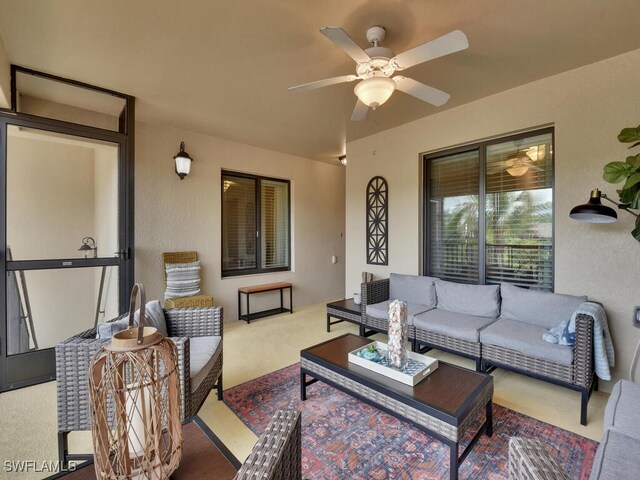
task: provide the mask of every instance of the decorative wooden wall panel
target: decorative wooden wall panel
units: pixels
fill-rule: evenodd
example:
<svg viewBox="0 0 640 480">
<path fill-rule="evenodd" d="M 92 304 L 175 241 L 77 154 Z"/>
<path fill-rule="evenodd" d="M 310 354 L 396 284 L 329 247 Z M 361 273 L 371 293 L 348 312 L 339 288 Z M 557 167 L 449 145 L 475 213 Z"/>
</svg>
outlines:
<svg viewBox="0 0 640 480">
<path fill-rule="evenodd" d="M 375 176 L 369 182 L 367 188 L 367 205 L 366 214 L 367 230 L 366 234 L 367 250 L 367 263 L 373 265 L 388 265 L 388 188 L 386 180 L 380 176 Z"/>
</svg>

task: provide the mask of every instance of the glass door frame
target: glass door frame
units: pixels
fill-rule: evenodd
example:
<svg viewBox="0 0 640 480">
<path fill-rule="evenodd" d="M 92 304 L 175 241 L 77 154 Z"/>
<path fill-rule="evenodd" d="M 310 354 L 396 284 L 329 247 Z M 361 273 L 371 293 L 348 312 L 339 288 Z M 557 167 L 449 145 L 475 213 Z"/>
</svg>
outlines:
<svg viewBox="0 0 640 480">
<path fill-rule="evenodd" d="M 0 370 L 0 392 L 44 382 L 55 379 L 55 354 L 54 347 L 7 356 L 7 300 L 6 296 L 7 272 L 22 270 L 64 269 L 88 267 L 118 266 L 119 276 L 118 281 L 119 313 L 128 310 L 128 297 L 134 281 L 134 97 L 54 76 L 12 66 L 12 110 L 0 109 L 0 170 L 3 176 L 0 186 Z M 57 259 L 36 259 L 7 261 L 7 146 L 9 125 L 81 137 L 91 140 L 104 141 L 118 145 L 118 257 Z M 17 70 L 124 98 L 126 102 L 119 124 L 119 131 L 114 131 L 16 112 L 15 106 L 15 78 Z"/>
</svg>

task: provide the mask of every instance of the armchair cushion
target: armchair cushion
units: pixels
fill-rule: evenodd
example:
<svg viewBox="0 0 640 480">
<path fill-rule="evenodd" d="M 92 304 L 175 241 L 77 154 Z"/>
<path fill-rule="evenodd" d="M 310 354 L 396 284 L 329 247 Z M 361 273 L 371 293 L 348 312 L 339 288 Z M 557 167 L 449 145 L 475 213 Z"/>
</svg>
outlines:
<svg viewBox="0 0 640 480">
<path fill-rule="evenodd" d="M 191 392 L 195 392 L 210 371 L 213 365 L 218 358 L 222 350 L 221 336 L 204 336 L 202 337 L 194 337 L 190 338 L 190 343 L 189 354 L 190 358 L 189 375 L 191 379 Z"/>
<path fill-rule="evenodd" d="M 628 436 L 614 429 L 606 429 L 600 444 L 595 454 L 592 470 L 590 476 L 590 480 L 619 480 L 624 479 L 637 478 L 636 474 L 640 471 L 640 456 L 636 454 L 640 449 L 640 441 L 636 438 Z"/>
<path fill-rule="evenodd" d="M 620 380 L 615 385 L 612 390 L 605 409 L 604 420 L 604 429 L 612 428 L 637 440 L 640 441 L 640 412 L 638 408 L 640 404 L 640 385 L 626 380 Z"/>
<path fill-rule="evenodd" d="M 547 331 L 544 327 L 513 320 L 499 319 L 480 331 L 480 342 L 483 344 L 495 345 L 501 347 L 517 351 L 523 354 L 557 363 L 569 365 L 573 364 L 573 347 L 549 343 L 543 340 L 542 335 Z"/>
<path fill-rule="evenodd" d="M 366 314 L 376 318 L 388 319 L 389 306 L 392 300 L 388 300 L 375 304 L 366 306 Z M 407 320 L 409 325 L 413 325 L 415 315 L 433 309 L 433 306 L 418 304 L 407 302 Z"/>
</svg>

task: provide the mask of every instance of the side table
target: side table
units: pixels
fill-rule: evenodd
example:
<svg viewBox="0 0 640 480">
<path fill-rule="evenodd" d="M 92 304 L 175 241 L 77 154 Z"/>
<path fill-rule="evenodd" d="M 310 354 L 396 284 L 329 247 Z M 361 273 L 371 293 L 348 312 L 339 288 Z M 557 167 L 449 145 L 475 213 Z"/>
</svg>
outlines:
<svg viewBox="0 0 640 480">
<path fill-rule="evenodd" d="M 327 332 L 330 332 L 330 326 L 346 321 L 353 323 L 359 326 L 359 333 L 362 337 L 364 334 L 364 326 L 362 325 L 360 305 L 355 304 L 353 298 L 327 303 Z M 331 318 L 339 319 L 332 322 Z"/>
</svg>

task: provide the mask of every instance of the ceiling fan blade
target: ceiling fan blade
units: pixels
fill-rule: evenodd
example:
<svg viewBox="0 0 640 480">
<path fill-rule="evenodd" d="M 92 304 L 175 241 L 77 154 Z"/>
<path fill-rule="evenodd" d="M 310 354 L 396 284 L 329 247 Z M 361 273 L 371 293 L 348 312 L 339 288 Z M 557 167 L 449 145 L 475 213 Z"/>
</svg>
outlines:
<svg viewBox="0 0 640 480">
<path fill-rule="evenodd" d="M 296 86 L 290 87 L 287 89 L 291 92 L 299 92 L 319 88 L 336 84 L 341 83 L 350 82 L 359 78 L 355 75 L 343 75 L 345 76 L 334 77 L 316 81 Z"/>
<path fill-rule="evenodd" d="M 413 96 L 423 101 L 439 107 L 445 104 L 451 96 L 445 92 L 421 83 L 409 78 L 401 76 L 397 76 L 392 79 L 397 82 L 397 89 L 403 92 Z"/>
<path fill-rule="evenodd" d="M 355 42 L 341 27 L 331 27 L 327 26 L 320 29 L 320 32 L 333 42 L 337 46 L 343 50 L 355 61 L 359 63 L 365 63 L 371 61 L 371 59 L 367 53 L 359 46 Z"/>
<path fill-rule="evenodd" d="M 356 104 L 351 117 L 351 121 L 360 121 L 365 119 L 367 115 L 369 107 L 364 103 L 362 101 L 358 100 Z"/>
<path fill-rule="evenodd" d="M 396 70 L 402 70 L 427 61 L 456 52 L 463 50 L 469 47 L 469 43 L 465 34 L 459 30 L 455 30 L 436 39 L 425 43 L 414 48 L 397 55 L 390 61 L 396 66 Z"/>
</svg>

